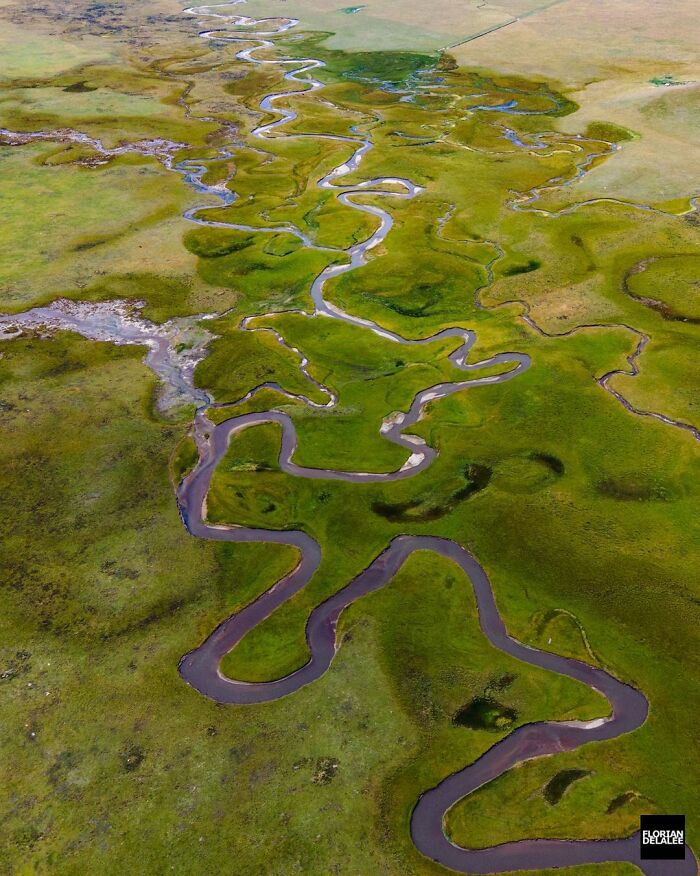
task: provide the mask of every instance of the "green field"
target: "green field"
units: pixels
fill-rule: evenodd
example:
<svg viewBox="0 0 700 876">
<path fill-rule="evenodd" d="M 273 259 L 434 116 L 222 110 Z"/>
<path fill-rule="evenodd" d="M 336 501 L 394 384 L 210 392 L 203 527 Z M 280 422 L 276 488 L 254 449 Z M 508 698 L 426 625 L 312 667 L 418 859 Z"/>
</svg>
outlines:
<svg viewBox="0 0 700 876">
<path fill-rule="evenodd" d="M 402 482 L 364 485 L 288 477 L 278 467 L 280 428 L 270 423 L 241 431 L 215 473 L 207 503 L 210 522 L 306 531 L 322 545 L 323 563 L 307 587 L 243 639 L 221 666 L 233 678 L 264 681 L 291 672 L 308 658 L 304 625 L 313 607 L 357 575 L 399 533 L 442 535 L 469 548 L 486 569 L 510 633 L 525 643 L 596 663 L 646 693 L 650 719 L 634 734 L 525 764 L 487 785 L 450 810 L 445 829 L 459 845 L 482 846 L 527 837 L 608 838 L 632 834 L 641 812 L 686 813 L 690 845 L 700 850 L 700 823 L 693 805 L 700 776 L 692 758 L 697 708 L 698 443 L 689 431 L 628 412 L 596 379 L 627 366 L 641 332 L 649 337 L 636 377 L 617 375 L 610 384 L 636 408 L 697 426 L 697 211 L 649 210 L 617 193 L 590 205 L 573 180 L 580 166 L 614 140 L 624 150 L 637 136 L 608 118 L 591 124 L 583 140 L 565 132 L 575 103 L 551 83 L 464 66 L 438 54 L 445 17 L 421 43 L 412 36 L 421 23 L 407 20 L 401 52 L 348 51 L 325 31 L 337 17 L 361 32 L 370 9 L 325 11 L 277 40 L 279 54 L 323 58 L 325 90 L 287 100 L 299 117 L 264 141 L 250 135 L 265 117 L 256 107 L 266 93 L 291 87 L 278 66 L 237 63 L 231 46 L 196 40 L 197 24 L 154 2 L 151 22 L 117 8 L 86 33 L 68 24 L 43 61 L 32 53 L 0 81 L 0 127 L 29 131 L 73 128 L 112 144 L 162 137 L 184 144 L 177 159 L 203 159 L 208 184 L 226 183 L 239 199 L 202 217 L 264 228 L 291 223 L 328 251 L 306 249 L 295 236 L 194 226 L 181 213 L 196 204 L 215 204 L 153 158 L 124 154 L 92 167 L 90 151 L 56 140 L 0 148 L 5 231 L 0 248 L 0 310 L 15 313 L 55 299 L 144 301 L 148 320 L 207 313 L 215 339 L 193 379 L 219 402 L 235 402 L 260 383 L 272 382 L 323 405 L 328 398 L 302 375 L 295 347 L 307 357 L 309 374 L 339 397 L 333 409 L 315 409 L 268 389 L 235 407 L 209 409 L 213 422 L 246 411 L 285 410 L 296 424 L 299 465 L 357 471 L 399 469 L 408 454 L 379 435 L 382 418 L 407 409 L 418 390 L 464 377 L 448 360 L 454 342 L 405 347 L 336 320 L 311 318 L 311 279 L 375 229 L 376 219 L 344 206 L 314 183 L 352 154 L 349 144 L 288 134 L 370 135 L 375 147 L 343 185 L 381 176 L 409 178 L 425 188 L 415 200 L 354 196 L 390 211 L 395 227 L 365 265 L 326 284 L 325 296 L 342 309 L 417 340 L 453 325 L 476 330 L 472 362 L 509 350 L 528 353 L 533 367 L 504 384 L 477 387 L 431 404 L 412 430 L 440 452 L 430 469 Z M 299 558 L 291 547 L 213 543 L 189 537 L 178 515 L 172 488 L 197 461 L 188 418 L 156 412 L 156 379 L 142 361 L 145 351 L 33 330 L 0 342 L 0 487 L 3 492 L 0 674 L 2 727 L 0 873 L 291 874 L 445 874 L 413 848 L 407 826 L 417 797 L 525 722 L 604 716 L 606 701 L 579 683 L 524 665 L 491 647 L 480 632 L 471 587 L 457 567 L 429 553 L 416 553 L 387 588 L 355 604 L 340 618 L 340 652 L 322 679 L 279 702 L 249 707 L 216 705 L 183 684 L 177 662 L 221 622 L 293 568 Z M 608 864 L 558 871 L 578 876 L 634 874 L 633 866 Z M 524 195 L 559 180 L 528 207 Z M 525 114 L 492 111 L 513 99 Z"/>
</svg>

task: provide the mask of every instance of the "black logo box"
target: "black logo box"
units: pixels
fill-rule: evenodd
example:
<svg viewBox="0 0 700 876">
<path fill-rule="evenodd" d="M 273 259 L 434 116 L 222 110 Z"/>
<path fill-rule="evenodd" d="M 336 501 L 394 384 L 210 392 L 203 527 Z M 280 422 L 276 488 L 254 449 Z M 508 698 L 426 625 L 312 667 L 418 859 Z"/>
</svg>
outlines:
<svg viewBox="0 0 700 876">
<path fill-rule="evenodd" d="M 685 860 L 685 815 L 641 815 L 640 820 L 640 858 L 650 860 Z"/>
</svg>

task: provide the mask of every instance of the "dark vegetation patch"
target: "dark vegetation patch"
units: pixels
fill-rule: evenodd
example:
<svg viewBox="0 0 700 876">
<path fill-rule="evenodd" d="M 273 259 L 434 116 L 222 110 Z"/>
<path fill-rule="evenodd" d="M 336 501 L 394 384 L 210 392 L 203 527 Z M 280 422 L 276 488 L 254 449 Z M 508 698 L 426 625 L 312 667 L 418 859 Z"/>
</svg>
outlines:
<svg viewBox="0 0 700 876">
<path fill-rule="evenodd" d="M 470 462 L 464 469 L 465 485 L 456 490 L 441 504 L 431 504 L 428 499 L 415 499 L 400 503 L 389 503 L 378 501 L 372 503 L 371 508 L 373 512 L 392 522 L 415 522 L 436 520 L 451 512 L 458 504 L 486 487 L 491 479 L 492 469 L 488 466 Z"/>
<path fill-rule="evenodd" d="M 5 681 L 10 681 L 30 671 L 32 665 L 29 661 L 30 653 L 26 651 L 21 650 L 16 652 L 14 658 L 9 661 L 0 673 L 0 682 Z"/>
<path fill-rule="evenodd" d="M 535 461 L 539 462 L 546 466 L 554 473 L 561 476 L 564 473 L 565 469 L 563 462 L 555 456 L 540 452 L 534 452 L 530 454 L 530 458 Z"/>
<path fill-rule="evenodd" d="M 18 848 L 31 850 L 44 835 L 41 829 L 36 824 L 24 824 L 13 832 L 13 842 Z"/>
<path fill-rule="evenodd" d="M 504 705 L 494 698 L 489 696 L 481 695 L 474 698 L 454 714 L 453 719 L 454 724 L 476 730 L 500 731 L 511 726 L 517 718 L 517 710 Z"/>
<path fill-rule="evenodd" d="M 453 496 L 458 502 L 486 488 L 490 481 L 492 474 L 492 470 L 489 466 L 477 463 L 470 463 L 465 467 L 464 474 L 467 481 L 466 485 L 455 492 Z"/>
<path fill-rule="evenodd" d="M 358 81 L 365 81 L 386 83 L 397 87 L 407 84 L 411 77 L 435 64 L 436 59 L 435 55 L 408 52 L 395 52 L 373 51 L 375 52 L 339 53 L 343 57 L 341 75 L 345 78 Z"/>
<path fill-rule="evenodd" d="M 339 765 L 337 759 L 329 757 L 319 757 L 316 762 L 314 773 L 312 778 L 312 782 L 319 785 L 329 785 L 337 773 Z"/>
<path fill-rule="evenodd" d="M 652 85 L 659 87 L 670 87 L 688 84 L 685 81 L 676 80 L 673 74 L 664 74 L 652 77 L 649 81 Z"/>
<path fill-rule="evenodd" d="M 197 596 L 193 594 L 186 600 L 180 597 L 168 600 L 164 598 L 151 612 L 117 629 L 103 630 L 99 637 L 102 642 L 106 642 L 116 638 L 125 636 L 145 630 L 151 626 L 165 620 L 172 618 L 188 602 L 196 600 Z"/>
<path fill-rule="evenodd" d="M 87 85 L 86 80 L 82 80 L 71 84 L 63 88 L 63 92 L 74 93 L 82 93 L 91 92 L 97 90 L 97 86 L 92 87 Z"/>
<path fill-rule="evenodd" d="M 115 560 L 108 560 L 103 562 L 100 569 L 103 573 L 118 580 L 135 580 L 140 577 L 140 573 L 136 570 L 126 567 L 118 566 Z"/>
<path fill-rule="evenodd" d="M 640 796 L 638 792 L 632 791 L 627 791 L 613 798 L 606 810 L 606 814 L 612 814 L 623 806 L 639 798 Z"/>
<path fill-rule="evenodd" d="M 502 692 L 507 689 L 513 684 L 517 677 L 515 674 L 509 673 L 503 675 L 491 680 L 487 685 L 485 689 L 485 694 L 489 695 L 493 692 Z"/>
<path fill-rule="evenodd" d="M 371 302 L 377 304 L 403 316 L 418 318 L 430 316 L 434 313 L 433 309 L 441 300 L 441 296 L 437 288 L 431 284 L 418 284 L 400 298 L 391 298 L 367 292 L 363 293 L 362 297 Z"/>
<path fill-rule="evenodd" d="M 421 663 L 415 662 L 415 658 L 406 654 L 404 658 L 403 678 L 408 691 L 412 708 L 418 721 L 422 724 L 429 724 L 435 721 L 440 715 L 441 711 L 436 699 L 434 684 L 431 678 L 425 671 Z"/>
<path fill-rule="evenodd" d="M 470 90 L 488 93 L 488 104 L 494 106 L 514 100 L 517 105 L 513 108 L 518 112 L 540 113 L 543 115 L 561 117 L 575 112 L 579 107 L 576 103 L 560 93 L 551 90 L 546 82 L 532 82 L 516 76 L 489 76 L 476 72 L 470 72 L 467 76 Z"/>
<path fill-rule="evenodd" d="M 588 272 L 594 272 L 597 268 L 597 264 L 586 241 L 578 234 L 572 234 L 569 238 L 572 244 L 584 254 L 587 258 L 586 263 L 581 262 L 581 268 Z"/>
<path fill-rule="evenodd" d="M 72 252 L 79 252 L 89 250 L 105 244 L 109 242 L 107 238 L 94 238 L 75 244 L 72 248 Z"/>
<path fill-rule="evenodd" d="M 131 744 L 119 753 L 119 757 L 123 769 L 127 772 L 133 772 L 139 769 L 146 756 L 145 752 L 142 747 L 136 744 Z"/>
<path fill-rule="evenodd" d="M 588 770 L 578 769 L 573 768 L 559 771 L 547 783 L 543 789 L 543 794 L 547 802 L 551 805 L 556 805 L 562 798 L 567 789 L 575 782 L 587 777 L 592 773 Z"/>
<path fill-rule="evenodd" d="M 266 760 L 251 770 L 248 777 L 249 786 L 252 788 L 259 786 L 266 786 L 270 784 L 278 768 L 278 763 L 274 760 Z"/>
<path fill-rule="evenodd" d="M 661 483 L 647 483 L 629 478 L 609 476 L 598 481 L 595 488 L 598 493 L 604 496 L 622 501 L 664 501 L 669 499 L 669 492 L 666 486 Z"/>
<path fill-rule="evenodd" d="M 73 789 L 70 780 L 70 773 L 80 765 L 80 759 L 75 752 L 68 750 L 59 753 L 48 768 L 46 773 L 47 779 L 55 794 L 62 797 L 68 796 Z"/>
<path fill-rule="evenodd" d="M 286 47 L 295 57 L 312 57 L 324 60 L 326 67 L 319 72 L 322 78 L 340 80 L 344 79 L 360 82 L 374 82 L 398 88 L 406 84 L 421 71 L 434 67 L 438 60 L 438 54 L 419 53 L 400 51 L 349 52 L 330 49 L 322 43 L 331 34 L 323 32 L 308 35 L 305 39 L 289 42 Z"/>
<path fill-rule="evenodd" d="M 541 262 L 537 259 L 530 259 L 527 263 L 512 265 L 504 268 L 502 272 L 504 276 L 511 276 L 533 272 L 541 267 Z"/>
<path fill-rule="evenodd" d="M 255 235 L 247 233 L 214 228 L 198 228 L 187 233 L 184 238 L 184 245 L 192 253 L 201 258 L 217 258 L 241 251 L 253 245 Z"/>
<path fill-rule="evenodd" d="M 82 371 L 87 369 L 88 367 L 84 362 L 76 361 L 68 357 L 64 357 L 59 363 L 58 361 L 47 375 L 54 378 L 67 375 L 73 373 Z"/>
</svg>

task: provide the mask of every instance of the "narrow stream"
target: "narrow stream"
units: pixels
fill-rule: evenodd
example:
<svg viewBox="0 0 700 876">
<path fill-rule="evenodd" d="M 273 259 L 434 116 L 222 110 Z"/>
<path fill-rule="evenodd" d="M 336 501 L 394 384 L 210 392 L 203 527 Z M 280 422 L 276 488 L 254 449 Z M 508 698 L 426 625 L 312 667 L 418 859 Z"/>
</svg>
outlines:
<svg viewBox="0 0 700 876">
<path fill-rule="evenodd" d="M 381 430 L 384 437 L 411 450 L 411 456 L 400 470 L 388 473 L 346 472 L 304 468 L 291 462 L 297 442 L 293 421 L 283 412 L 275 411 L 247 414 L 213 425 L 202 410 L 196 415 L 194 433 L 199 453 L 198 466 L 178 485 L 177 498 L 183 522 L 193 536 L 224 541 L 287 544 L 297 548 L 301 557 L 296 567 L 253 602 L 224 621 L 200 646 L 182 658 L 179 669 L 183 678 L 200 693 L 220 703 L 245 704 L 266 702 L 291 694 L 320 677 L 328 669 L 339 647 L 335 627 L 344 608 L 388 583 L 414 550 L 431 550 L 459 564 L 474 588 L 481 630 L 494 646 L 524 662 L 582 681 L 609 699 L 610 715 L 593 721 L 543 722 L 518 727 L 473 763 L 420 796 L 411 816 L 411 837 L 422 854 L 460 873 L 492 873 L 624 860 L 637 865 L 647 876 L 690 876 L 698 871 L 692 851 L 687 847 L 685 862 L 640 861 L 638 834 L 611 841 L 523 840 L 479 850 L 458 847 L 444 835 L 444 816 L 456 802 L 520 763 L 633 731 L 645 722 L 649 706 L 643 694 L 598 667 L 527 646 L 510 637 L 499 614 L 489 579 L 475 558 L 452 540 L 429 536 L 397 536 L 362 573 L 311 612 L 305 629 L 310 656 L 306 665 L 278 680 L 252 684 L 225 677 L 220 670 L 221 659 L 246 635 L 307 584 L 320 566 L 321 548 L 311 536 L 300 530 L 279 531 L 209 524 L 206 520 L 206 501 L 211 479 L 234 434 L 263 422 L 277 422 L 283 427 L 279 463 L 283 471 L 301 477 L 336 479 L 360 483 L 396 480 L 416 473 L 429 465 L 436 452 L 420 438 L 401 433 L 417 421 L 426 402 L 481 383 L 501 383 L 529 366 L 529 357 L 519 353 L 504 353 L 472 366 L 465 361 L 475 335 L 463 329 L 451 328 L 425 340 L 410 341 L 368 320 L 353 316 L 324 300 L 323 291 L 326 280 L 364 264 L 367 251 L 385 238 L 392 226 L 391 216 L 381 208 L 354 202 L 360 192 L 389 197 L 414 198 L 421 190 L 408 180 L 391 178 L 372 179 L 348 189 L 337 182 L 357 166 L 372 143 L 333 136 L 356 144 L 352 157 L 320 179 L 318 186 L 340 188 L 339 200 L 349 206 L 372 213 L 380 219 L 379 229 L 365 241 L 348 250 L 349 264 L 329 266 L 316 277 L 311 288 L 315 314 L 362 326 L 397 343 L 426 343 L 439 337 L 454 337 L 462 342 L 449 357 L 454 365 L 467 371 L 498 363 L 513 362 L 515 367 L 498 375 L 439 385 L 417 393 L 408 412 L 386 417 Z M 322 83 L 312 77 L 298 78 L 323 64 L 316 60 L 258 60 L 253 54 L 274 44 L 263 37 L 286 31 L 297 22 L 284 19 L 276 30 L 258 34 L 205 31 L 200 36 L 233 42 L 257 41 L 256 45 L 237 51 L 237 57 L 255 63 L 290 63 L 296 66 L 284 78 L 305 84 L 301 91 L 268 95 L 260 106 L 278 118 L 253 130 L 254 136 L 265 137 L 296 117 L 294 110 L 276 107 L 276 101 L 323 88 Z M 238 28 L 267 24 L 244 17 L 211 12 L 212 6 L 186 9 L 189 14 L 222 18 Z M 387 184 L 403 187 L 403 193 L 385 193 L 380 187 Z"/>
<path fill-rule="evenodd" d="M 255 542 L 292 545 L 299 550 L 299 565 L 249 605 L 224 621 L 201 645 L 183 657 L 178 668 L 184 680 L 203 695 L 223 704 L 263 703 L 291 694 L 324 674 L 337 652 L 336 624 L 344 608 L 389 582 L 414 550 L 430 550 L 458 564 L 475 590 L 480 626 L 489 643 L 521 661 L 573 678 L 600 692 L 610 703 L 610 715 L 593 721 L 539 722 L 518 727 L 474 762 L 421 795 L 412 813 L 410 831 L 420 853 L 460 873 L 497 873 L 613 861 L 630 861 L 650 876 L 695 876 L 698 866 L 688 846 L 685 861 L 640 861 L 638 833 L 624 839 L 603 841 L 523 840 L 478 850 L 459 847 L 444 834 L 444 815 L 455 803 L 518 764 L 633 731 L 645 722 L 649 706 L 642 693 L 601 669 L 522 644 L 508 635 L 484 569 L 465 548 L 450 540 L 433 536 L 398 535 L 360 575 L 312 611 L 305 628 L 310 655 L 308 663 L 282 679 L 250 684 L 223 676 L 220 661 L 244 636 L 307 584 L 319 567 L 322 549 L 312 537 L 300 530 L 277 531 L 207 523 L 206 502 L 212 476 L 236 433 L 263 423 L 276 422 L 283 428 L 279 460 L 281 470 L 298 477 L 341 480 L 356 483 L 389 482 L 414 475 L 428 467 L 437 454 L 421 437 L 404 432 L 419 420 L 427 403 L 466 389 L 508 381 L 530 366 L 527 354 L 508 351 L 475 363 L 466 362 L 476 336 L 467 329 L 452 327 L 423 339 L 407 339 L 367 319 L 352 315 L 324 299 L 324 285 L 331 279 L 366 264 L 368 252 L 385 240 L 392 227 L 392 214 L 362 197 L 412 199 L 423 190 L 406 178 L 383 177 L 343 186 L 342 178 L 355 171 L 373 144 L 369 138 L 319 134 L 282 134 L 278 129 L 298 117 L 292 109 L 277 106 L 278 101 L 324 88 L 310 73 L 324 64 L 316 59 L 259 59 L 256 54 L 275 45 L 269 38 L 297 25 L 296 19 L 255 19 L 213 11 L 235 3 L 186 8 L 185 14 L 215 19 L 240 30 L 203 30 L 203 39 L 254 45 L 238 49 L 237 58 L 255 64 L 294 65 L 284 78 L 302 86 L 296 91 L 269 94 L 259 107 L 277 117 L 253 129 L 254 138 L 306 137 L 350 143 L 353 155 L 317 181 L 320 189 L 334 189 L 341 204 L 377 217 L 378 227 L 367 239 L 344 250 L 316 246 L 307 235 L 291 224 L 260 227 L 206 219 L 206 210 L 232 204 L 236 197 L 225 181 L 210 186 L 203 182 L 210 159 L 175 162 L 174 155 L 181 145 L 151 140 L 117 149 L 151 154 L 217 203 L 188 210 L 184 217 L 199 224 L 258 232 L 294 234 L 306 246 L 344 254 L 345 261 L 324 268 L 310 285 L 313 310 L 307 317 L 336 319 L 368 330 L 399 345 L 420 345 L 447 338 L 456 340 L 450 363 L 471 376 L 464 380 L 441 383 L 417 392 L 407 412 L 393 412 L 382 421 L 380 434 L 409 453 L 405 463 L 393 472 L 352 472 L 302 467 L 292 462 L 298 441 L 292 418 L 278 410 L 234 416 L 215 426 L 206 415 L 209 407 L 222 407 L 194 385 L 192 373 L 212 336 L 198 324 L 204 316 L 155 325 L 140 317 L 139 306 L 122 302 L 97 303 L 60 301 L 13 316 L 0 316 L 6 338 L 30 328 L 41 332 L 68 328 L 90 338 L 148 346 L 147 362 L 165 383 L 163 407 L 185 400 L 197 405 L 192 432 L 200 455 L 196 467 L 177 487 L 177 501 L 184 524 L 192 536 L 230 542 Z M 241 329 L 270 332 L 299 357 L 302 374 L 327 398 L 323 404 L 285 391 L 277 383 L 265 383 L 251 389 L 240 402 L 267 386 L 315 407 L 334 407 L 336 395 L 308 374 L 306 357 L 273 329 L 255 327 L 253 318 L 243 318 Z M 88 144 L 100 155 L 118 154 L 76 131 L 30 134 L 0 131 L 3 140 L 19 144 L 36 139 L 61 139 Z M 544 188 L 515 199 L 513 208 L 530 209 Z M 494 365 L 510 366 L 497 374 L 479 375 L 479 371 Z M 604 388 L 626 403 L 607 383 L 615 371 L 599 379 Z M 480 109 L 514 112 L 511 103 Z M 527 145 L 506 128 L 506 136 L 515 146 Z M 629 361 L 632 369 L 643 346 L 643 338 Z M 527 148 L 544 148 L 537 138 Z M 271 31 L 244 30 L 270 25 Z M 504 253 L 496 243 L 496 261 Z M 220 161 L 231 156 L 223 149 Z"/>
</svg>

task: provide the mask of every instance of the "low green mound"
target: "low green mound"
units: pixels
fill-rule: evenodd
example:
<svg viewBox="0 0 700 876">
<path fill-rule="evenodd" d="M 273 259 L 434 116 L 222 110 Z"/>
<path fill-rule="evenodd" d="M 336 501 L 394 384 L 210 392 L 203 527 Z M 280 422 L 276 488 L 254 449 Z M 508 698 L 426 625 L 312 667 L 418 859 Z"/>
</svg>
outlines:
<svg viewBox="0 0 700 876">
<path fill-rule="evenodd" d="M 628 276 L 624 289 L 633 298 L 659 313 L 668 321 L 699 323 L 700 319 L 699 271 L 700 261 L 697 252 L 650 260 L 642 264 L 643 269 Z"/>
<path fill-rule="evenodd" d="M 509 728 L 517 718 L 516 710 L 505 706 L 493 698 L 485 696 L 479 696 L 474 698 L 453 716 L 453 724 L 477 730 L 489 730 L 498 731 Z"/>
<path fill-rule="evenodd" d="M 270 255 L 281 257 L 288 255 L 296 251 L 302 246 L 302 242 L 296 236 L 289 234 L 276 234 L 270 236 L 264 246 L 264 252 Z"/>
<path fill-rule="evenodd" d="M 564 473 L 564 465 L 562 461 L 553 455 L 539 452 L 535 452 L 530 455 L 530 457 L 533 461 L 539 462 L 546 466 L 555 474 L 560 475 Z"/>
<path fill-rule="evenodd" d="M 550 805 L 556 805 L 562 798 L 567 789 L 575 782 L 590 775 L 590 771 L 581 769 L 568 769 L 562 770 L 555 774 L 545 786 L 543 790 L 543 794 L 545 798 Z"/>
<path fill-rule="evenodd" d="M 513 493 L 528 493 L 540 490 L 552 483 L 564 473 L 564 465 L 558 458 L 545 453 L 533 452 L 528 454 L 509 457 L 500 461 L 495 469 L 493 483 L 498 489 Z"/>
<path fill-rule="evenodd" d="M 170 460 L 170 466 L 171 476 L 174 484 L 179 484 L 183 477 L 189 473 L 194 467 L 198 458 L 198 453 L 196 445 L 194 441 L 190 436 L 185 436 L 177 446 Z"/>
<path fill-rule="evenodd" d="M 608 477 L 601 480 L 596 484 L 597 491 L 604 496 L 623 501 L 638 501 L 665 500 L 669 498 L 669 489 L 662 483 L 645 481 L 636 478 L 620 476 L 621 477 Z"/>
<path fill-rule="evenodd" d="M 420 498 L 398 503 L 374 502 L 371 507 L 373 512 L 392 522 L 413 522 L 436 520 L 451 512 L 459 503 L 486 488 L 491 480 L 492 469 L 488 466 L 470 462 L 464 469 L 465 485 L 455 490 L 442 502 L 436 502 L 434 497 Z"/>
<path fill-rule="evenodd" d="M 184 244 L 188 250 L 199 257 L 208 259 L 217 258 L 238 252 L 251 246 L 254 241 L 253 233 L 222 229 L 201 227 L 185 234 Z"/>
<path fill-rule="evenodd" d="M 511 276 L 520 274 L 529 273 L 538 269 L 541 267 L 541 262 L 537 259 L 530 259 L 526 264 L 517 264 L 506 267 L 502 270 L 503 276 Z"/>
<path fill-rule="evenodd" d="M 368 292 L 363 294 L 363 298 L 370 302 L 389 309 L 402 316 L 418 318 L 432 316 L 436 306 L 441 300 L 440 290 L 431 284 L 418 284 L 403 294 L 395 296 L 379 295 Z"/>
<path fill-rule="evenodd" d="M 63 91 L 69 93 L 84 93 L 93 91 L 97 90 L 97 87 L 92 87 L 87 85 L 85 80 L 81 80 L 63 88 Z"/>
<path fill-rule="evenodd" d="M 626 128 L 611 122 L 594 121 L 588 124 L 585 132 L 585 136 L 592 139 L 599 139 L 614 143 L 622 142 L 637 139 L 638 135 Z"/>
</svg>

